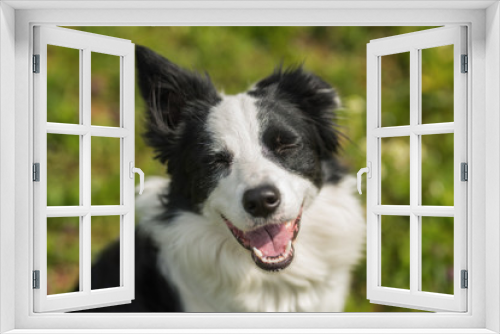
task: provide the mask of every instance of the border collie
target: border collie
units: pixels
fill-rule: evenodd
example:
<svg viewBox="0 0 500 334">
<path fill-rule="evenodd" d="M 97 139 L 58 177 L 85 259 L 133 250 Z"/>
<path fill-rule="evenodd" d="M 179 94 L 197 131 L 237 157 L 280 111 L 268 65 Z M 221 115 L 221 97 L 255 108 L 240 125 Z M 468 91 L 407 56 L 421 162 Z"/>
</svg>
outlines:
<svg viewBox="0 0 500 334">
<path fill-rule="evenodd" d="M 99 311 L 122 312 L 167 312 L 176 311 L 201 312 L 341 312 L 349 290 L 351 270 L 360 258 L 364 243 L 365 229 L 362 209 L 354 195 L 355 186 L 354 179 L 348 176 L 339 160 L 339 135 L 334 122 L 338 99 L 333 88 L 317 76 L 304 70 L 301 66 L 287 69 L 279 68 L 244 93 L 230 96 L 218 92 L 208 76 L 183 69 L 145 47 L 137 46 L 136 52 L 139 86 L 147 106 L 145 140 L 156 151 L 156 159 L 167 166 L 170 178 L 150 178 L 146 183 L 144 194 L 137 199 L 137 211 L 141 219 L 136 231 L 135 300 L 130 304 L 104 308 Z M 92 288 L 118 286 L 118 271 L 119 247 L 115 245 L 106 250 L 92 269 Z"/>
</svg>

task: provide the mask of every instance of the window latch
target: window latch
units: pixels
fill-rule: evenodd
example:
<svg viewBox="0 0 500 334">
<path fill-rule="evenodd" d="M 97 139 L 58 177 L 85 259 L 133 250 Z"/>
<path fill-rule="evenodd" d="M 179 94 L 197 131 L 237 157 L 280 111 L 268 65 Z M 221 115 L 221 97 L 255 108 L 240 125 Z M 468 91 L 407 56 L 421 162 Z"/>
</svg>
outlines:
<svg viewBox="0 0 500 334">
<path fill-rule="evenodd" d="M 139 168 L 134 167 L 134 162 L 132 161 L 130 161 L 129 166 L 129 177 L 132 179 L 134 179 L 134 173 L 138 173 L 140 177 L 140 187 L 139 194 L 140 196 L 143 192 L 144 188 L 144 172 Z"/>
<path fill-rule="evenodd" d="M 370 179 L 372 175 L 371 172 L 371 162 L 367 162 L 367 167 L 363 168 L 360 169 L 357 174 L 357 187 L 359 194 L 362 194 L 361 185 L 362 182 L 361 179 L 363 173 L 367 173 L 368 180 L 369 179 Z"/>
</svg>

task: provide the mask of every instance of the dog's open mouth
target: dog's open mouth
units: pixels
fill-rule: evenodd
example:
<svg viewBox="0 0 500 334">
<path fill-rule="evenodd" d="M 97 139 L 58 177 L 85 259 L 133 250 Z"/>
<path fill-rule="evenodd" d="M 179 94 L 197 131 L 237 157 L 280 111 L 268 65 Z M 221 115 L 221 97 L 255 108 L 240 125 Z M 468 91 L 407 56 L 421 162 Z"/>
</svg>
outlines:
<svg viewBox="0 0 500 334">
<path fill-rule="evenodd" d="M 252 258 L 259 268 L 269 271 L 278 271 L 284 269 L 289 266 L 293 259 L 294 255 L 294 248 L 293 244 L 297 236 L 299 231 L 302 212 L 302 207 L 298 215 L 295 219 L 283 223 L 266 225 L 250 231 L 245 232 L 235 227 L 228 219 L 223 216 L 222 217 L 236 239 L 242 246 L 251 251 Z"/>
</svg>

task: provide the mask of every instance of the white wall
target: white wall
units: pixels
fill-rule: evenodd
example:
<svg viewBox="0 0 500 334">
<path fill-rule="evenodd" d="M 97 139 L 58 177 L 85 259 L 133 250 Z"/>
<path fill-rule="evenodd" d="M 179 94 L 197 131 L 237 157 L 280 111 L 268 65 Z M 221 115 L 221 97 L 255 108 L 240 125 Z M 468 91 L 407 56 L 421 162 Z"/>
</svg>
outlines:
<svg viewBox="0 0 500 334">
<path fill-rule="evenodd" d="M 14 197 L 15 185 L 14 180 L 15 168 L 14 133 L 15 123 L 14 105 L 15 87 L 13 81 L 15 77 L 15 11 L 9 6 L 4 3 L 0 3 L 0 42 L 2 46 L 0 50 L 0 252 L 6 254 L 14 254 L 14 240 L 15 212 Z M 0 266 L 0 283 L 2 294 L 0 298 L 0 333 L 14 328 L 14 288 L 15 284 L 14 277 L 14 256 L 1 257 Z"/>
<path fill-rule="evenodd" d="M 500 64 L 498 60 L 500 55 L 500 7 L 497 3 L 487 8 L 486 25 L 486 70 L 494 75 L 487 76 L 486 89 L 486 150 L 485 173 L 487 177 L 486 187 L 486 216 L 492 223 L 486 225 L 486 254 L 497 254 L 497 260 L 494 265 L 486 266 L 486 328 L 500 333 L 500 324 L 498 314 L 500 314 L 500 306 L 498 302 L 500 298 L 500 250 L 498 239 L 500 232 L 500 175 L 499 171 L 500 161 L 500 130 L 500 93 L 499 89 L 500 73 Z"/>
<path fill-rule="evenodd" d="M 0 7 L 0 41 L 4 43 L 0 52 L 0 174 L 0 250 L 3 260 L 0 264 L 1 277 L 0 286 L 2 292 L 0 304 L 0 333 L 13 327 L 12 312 L 14 308 L 13 278 L 12 274 L 16 268 L 19 278 L 17 300 L 17 326 L 32 328 L 38 326 L 66 328 L 77 326 L 105 327 L 100 319 L 94 318 L 90 323 L 88 316 L 53 320 L 58 316 L 28 318 L 26 310 L 31 308 L 29 296 L 33 293 L 27 286 L 32 267 L 27 261 L 29 213 L 29 201 L 25 195 L 30 184 L 29 125 L 29 104 L 25 93 L 29 91 L 29 35 L 28 22 L 40 22 L 42 16 L 46 22 L 107 22 L 118 25 L 123 21 L 132 25 L 150 21 L 152 25 L 169 25 L 164 22 L 191 23 L 244 22 L 260 21 L 255 18 L 260 17 L 263 23 L 274 22 L 285 24 L 289 22 L 315 23 L 338 22 L 352 22 L 354 16 L 357 21 L 367 23 L 388 20 L 392 22 L 407 22 L 408 15 L 414 20 L 418 17 L 425 22 L 443 22 L 443 11 L 387 11 L 375 10 L 363 15 L 358 15 L 358 11 L 337 11 L 333 10 L 293 12 L 289 10 L 267 11 L 264 15 L 259 11 L 225 11 L 183 10 L 156 11 L 153 15 L 149 12 L 137 10 L 124 12 L 79 10 L 67 11 L 45 11 L 43 17 L 40 12 L 18 10 L 16 14 L 17 30 L 17 79 L 14 85 L 14 42 L 13 37 L 14 11 L 3 3 Z M 481 138 L 474 146 L 475 156 L 485 156 L 482 150 L 496 146 L 496 150 L 487 151 L 487 165 L 482 157 L 474 166 L 482 174 L 489 173 L 487 179 L 471 170 L 469 175 L 474 174 L 475 180 L 481 179 L 481 186 L 476 188 L 473 198 L 480 198 L 481 205 L 475 206 L 475 224 L 485 224 L 484 209 L 486 204 L 489 211 L 488 219 L 496 220 L 487 230 L 489 254 L 499 254 L 499 245 L 494 243 L 500 232 L 500 176 L 498 172 L 500 161 L 499 109 L 500 105 L 499 90 L 500 66 L 498 62 L 500 38 L 499 9 L 497 5 L 488 9 L 488 19 L 485 24 L 484 11 L 446 11 L 450 24 L 474 21 L 473 35 L 486 26 L 491 35 L 488 39 L 488 47 L 495 50 L 487 56 L 488 65 L 480 69 L 481 75 L 474 68 L 475 78 L 482 78 L 482 74 L 495 72 L 487 83 L 489 98 L 488 106 L 484 108 L 484 95 L 473 102 L 481 114 L 480 122 L 474 121 L 473 134 Z M 381 328 L 399 326 L 390 322 L 395 316 L 379 314 L 375 316 L 353 315 L 340 315 L 334 318 L 315 316 L 316 327 L 353 326 L 364 328 L 372 326 Z M 229 328 L 241 326 L 253 326 L 260 320 L 257 315 L 243 319 L 216 315 L 195 321 L 191 318 L 172 315 L 167 318 L 169 326 L 190 326 L 220 328 L 221 324 Z M 500 289 L 498 285 L 500 274 L 500 260 L 488 267 L 487 292 L 488 327 L 499 333 L 500 325 L 498 318 Z M 445 327 L 448 323 L 446 317 L 453 317 L 455 327 L 471 325 L 468 318 L 445 315 L 438 319 L 430 319 L 424 326 Z M 18 264 L 15 268 L 11 257 L 14 253 L 12 236 L 14 224 L 14 185 L 21 190 L 17 192 L 16 239 L 22 238 L 18 245 Z M 137 327 L 137 318 L 124 315 L 108 326 L 120 326 L 124 329 Z M 272 318 L 275 326 L 284 323 L 304 327 L 304 317 L 290 317 Z M 483 314 L 485 302 L 482 293 L 473 295 L 482 297 L 472 299 L 475 314 Z M 163 328 L 166 323 L 165 315 L 148 319 L 152 327 Z M 16 130 L 14 134 L 13 109 L 14 86 L 18 88 Z M 470 276 L 474 281 L 474 272 L 483 274 L 484 262 L 476 261 Z M 17 158 L 16 181 L 13 181 L 13 159 Z M 485 254 L 477 251 L 485 244 L 476 242 L 472 253 Z M 15 134 L 17 146 L 23 148 L 18 152 L 12 152 Z M 481 318 L 472 327 L 483 327 L 485 318 Z M 483 233 L 475 233 L 471 238 L 482 240 Z M 492 140 L 484 141 L 485 128 Z M 474 45 L 481 45 L 485 40 L 481 37 Z M 397 319 L 410 319 L 403 314 Z M 488 112 L 486 125 L 483 115 Z M 358 320 L 363 316 L 366 322 Z M 478 59 L 476 51 L 474 59 Z M 487 192 L 485 197 L 485 182 Z"/>
</svg>

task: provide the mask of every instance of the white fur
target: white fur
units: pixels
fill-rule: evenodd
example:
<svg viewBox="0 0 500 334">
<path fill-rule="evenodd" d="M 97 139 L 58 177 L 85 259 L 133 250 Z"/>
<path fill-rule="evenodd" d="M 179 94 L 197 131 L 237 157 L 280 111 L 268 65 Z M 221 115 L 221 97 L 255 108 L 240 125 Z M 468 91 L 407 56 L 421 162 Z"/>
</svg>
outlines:
<svg viewBox="0 0 500 334">
<path fill-rule="evenodd" d="M 163 274 L 179 291 L 185 310 L 190 312 L 339 312 L 343 310 L 344 302 L 349 290 L 350 271 L 360 258 L 364 243 L 365 226 L 361 207 L 354 195 L 355 183 L 354 178 L 348 177 L 338 184 L 324 186 L 309 207 L 304 210 L 301 229 L 295 244 L 295 259 L 289 267 L 278 273 L 271 273 L 259 269 L 251 259 L 250 252 L 239 245 L 222 221 L 191 213 L 184 213 L 168 223 L 157 221 L 156 217 L 162 210 L 157 194 L 168 186 L 168 180 L 157 178 L 147 181 L 144 193 L 137 201 L 138 212 L 143 214 L 139 228 L 149 233 L 159 248 L 158 265 Z"/>
<path fill-rule="evenodd" d="M 317 193 L 317 189 L 309 180 L 287 171 L 282 167 L 266 158 L 264 154 L 266 148 L 262 146 L 259 139 L 260 135 L 260 129 L 256 100 L 247 94 L 241 94 L 233 96 L 225 96 L 221 102 L 209 115 L 207 122 L 207 127 L 215 141 L 212 148 L 215 152 L 225 150 L 229 151 L 232 155 L 231 173 L 226 177 L 220 180 L 204 204 L 203 213 L 210 221 L 222 221 L 221 213 L 241 230 L 247 231 L 264 222 L 248 214 L 244 209 L 241 202 L 245 191 L 264 184 L 270 184 L 278 188 L 281 196 L 281 201 L 278 209 L 268 221 L 284 222 L 295 219 L 298 215 L 303 204 L 306 208 Z"/>
</svg>

